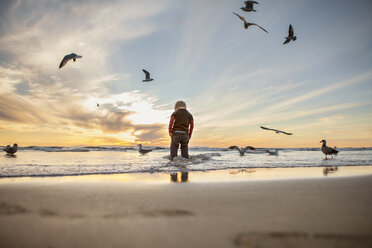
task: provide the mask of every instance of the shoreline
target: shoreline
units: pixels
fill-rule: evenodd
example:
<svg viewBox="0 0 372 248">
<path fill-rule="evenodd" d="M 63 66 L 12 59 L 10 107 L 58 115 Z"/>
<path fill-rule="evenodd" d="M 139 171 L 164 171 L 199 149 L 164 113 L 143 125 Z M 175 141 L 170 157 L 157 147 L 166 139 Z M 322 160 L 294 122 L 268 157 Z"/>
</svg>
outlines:
<svg viewBox="0 0 372 248">
<path fill-rule="evenodd" d="M 263 169 L 252 171 L 233 170 L 213 172 L 191 172 L 186 176 L 180 172 L 173 175 L 163 173 L 146 175 L 136 174 L 35 178 L 16 178 L 0 179 L 0 246 L 5 248 L 10 247 L 159 247 L 211 247 L 232 248 L 236 247 L 263 248 L 274 247 L 319 248 L 342 247 L 369 248 L 372 244 L 372 217 L 370 209 L 372 202 L 372 166 L 366 171 L 353 166 L 354 170 L 341 168 L 324 176 L 321 168 L 295 168 Z M 186 179 L 188 183 L 174 183 Z"/>
<path fill-rule="evenodd" d="M 226 182 L 252 180 L 276 180 L 314 178 L 321 178 L 326 176 L 331 177 L 344 177 L 353 176 L 372 175 L 372 165 L 364 165 L 362 166 L 325 166 L 303 167 L 296 167 L 252 168 L 241 168 L 201 171 L 193 171 L 182 168 L 178 170 L 167 172 L 129 172 L 80 174 L 74 175 L 54 175 L 42 176 L 38 175 L 12 176 L 0 176 L 0 184 L 6 182 L 15 182 L 45 180 L 43 181 L 54 180 L 66 180 L 70 181 L 75 180 L 79 181 L 94 180 L 101 181 L 99 180 L 107 181 L 111 180 L 115 181 L 158 182 L 170 182 L 166 180 L 171 174 L 178 173 L 188 173 L 188 182 Z"/>
</svg>

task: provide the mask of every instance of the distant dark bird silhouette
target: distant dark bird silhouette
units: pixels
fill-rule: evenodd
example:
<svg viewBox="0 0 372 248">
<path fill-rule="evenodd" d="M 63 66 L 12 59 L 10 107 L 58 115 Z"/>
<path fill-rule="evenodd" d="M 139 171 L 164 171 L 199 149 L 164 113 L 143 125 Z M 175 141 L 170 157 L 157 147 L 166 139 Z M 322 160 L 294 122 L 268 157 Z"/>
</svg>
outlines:
<svg viewBox="0 0 372 248">
<path fill-rule="evenodd" d="M 5 146 L 7 147 L 3 149 L 5 150 L 4 151 L 8 154 L 12 155 L 17 152 L 18 148 L 18 145 L 16 144 L 14 144 L 12 148 L 10 145 Z"/>
<path fill-rule="evenodd" d="M 338 151 L 333 148 L 326 146 L 326 139 L 325 141 L 324 139 L 319 142 L 322 143 L 323 143 L 321 149 L 322 151 L 325 155 L 325 159 L 327 159 L 327 156 L 330 155 L 331 155 L 332 159 L 333 158 L 333 154 L 337 155 L 336 154 L 340 151 Z"/>
<path fill-rule="evenodd" d="M 285 37 L 286 40 L 284 41 L 283 45 L 289 43 L 292 39 L 294 42 L 297 38 L 298 37 L 294 36 L 294 33 L 292 25 L 290 23 L 288 33 L 288 37 Z"/>
<path fill-rule="evenodd" d="M 240 148 L 236 146 L 230 146 L 229 149 L 234 149 L 238 150 L 241 156 L 245 156 L 244 155 L 247 150 L 256 150 L 255 148 L 251 146 L 247 146 L 244 148 Z"/>
<path fill-rule="evenodd" d="M 143 155 L 148 153 L 154 150 L 148 149 L 144 149 L 142 148 L 142 144 L 138 144 L 139 149 L 139 153 L 141 153 Z"/>
<path fill-rule="evenodd" d="M 245 19 L 245 18 L 234 12 L 232 13 L 235 14 L 237 17 L 238 15 L 238 18 L 244 22 L 244 27 L 246 30 L 249 26 L 254 25 L 258 27 L 267 33 L 269 32 L 267 31 L 263 28 L 257 24 L 255 23 L 248 23 Z"/>
<path fill-rule="evenodd" d="M 268 128 L 266 127 L 260 126 L 260 128 L 267 130 L 275 131 L 277 133 L 282 133 L 287 135 L 291 135 L 294 133 L 290 133 L 275 129 Z"/>
<path fill-rule="evenodd" d="M 258 2 L 254 1 L 245 1 L 244 4 L 245 2 L 245 7 L 240 8 L 244 11 L 249 12 L 255 12 L 257 11 L 253 9 L 254 4 L 259 4 Z"/>
<path fill-rule="evenodd" d="M 100 106 L 98 102 L 97 105 L 98 108 Z"/>
<path fill-rule="evenodd" d="M 144 82 L 154 81 L 153 80 L 151 77 L 150 79 L 150 73 L 147 71 L 143 69 L 143 73 L 144 72 L 146 77 L 145 80 L 141 81 Z"/>
<path fill-rule="evenodd" d="M 77 58 L 81 58 L 83 57 L 74 53 L 72 53 L 67 55 L 66 55 L 61 62 L 59 66 L 59 68 L 61 68 L 65 65 L 66 65 L 68 61 L 72 59 L 75 62 Z"/>
</svg>

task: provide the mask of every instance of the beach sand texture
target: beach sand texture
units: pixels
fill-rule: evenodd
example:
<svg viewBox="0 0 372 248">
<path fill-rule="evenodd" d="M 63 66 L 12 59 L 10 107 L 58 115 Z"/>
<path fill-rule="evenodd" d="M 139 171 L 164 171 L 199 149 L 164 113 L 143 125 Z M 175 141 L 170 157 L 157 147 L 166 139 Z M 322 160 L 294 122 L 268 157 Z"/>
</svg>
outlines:
<svg viewBox="0 0 372 248">
<path fill-rule="evenodd" d="M 18 181 L 9 180 L 0 184 L 0 247 L 184 247 L 248 247 L 252 248 L 283 247 L 372 247 L 372 175 L 332 178 L 328 177 L 300 179 L 215 182 L 206 182 L 178 183 L 137 181 L 133 182 L 103 181 L 57 178 L 50 180 L 41 180 L 37 178 Z"/>
</svg>

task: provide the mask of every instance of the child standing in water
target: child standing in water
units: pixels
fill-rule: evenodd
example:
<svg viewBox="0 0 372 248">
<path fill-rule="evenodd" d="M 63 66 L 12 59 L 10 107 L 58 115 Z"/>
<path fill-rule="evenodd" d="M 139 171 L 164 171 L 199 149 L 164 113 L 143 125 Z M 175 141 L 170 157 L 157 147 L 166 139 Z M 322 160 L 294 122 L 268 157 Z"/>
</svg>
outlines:
<svg viewBox="0 0 372 248">
<path fill-rule="evenodd" d="M 189 158 L 188 151 L 188 143 L 191 138 L 194 126 L 194 122 L 192 114 L 186 110 L 186 103 L 182 101 L 177 101 L 174 108 L 176 110 L 172 113 L 169 125 L 169 134 L 171 138 L 171 142 L 170 151 L 171 160 L 177 156 L 178 148 L 180 144 L 181 147 L 181 154 L 183 158 Z"/>
</svg>

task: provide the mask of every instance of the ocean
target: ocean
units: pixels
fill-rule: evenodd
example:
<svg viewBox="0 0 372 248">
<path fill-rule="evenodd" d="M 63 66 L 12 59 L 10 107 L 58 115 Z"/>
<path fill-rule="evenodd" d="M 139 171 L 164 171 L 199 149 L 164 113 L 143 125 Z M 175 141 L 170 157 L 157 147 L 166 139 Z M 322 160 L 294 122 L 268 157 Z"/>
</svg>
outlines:
<svg viewBox="0 0 372 248">
<path fill-rule="evenodd" d="M 154 149 L 150 153 L 143 155 L 139 153 L 137 147 L 119 146 L 96 146 L 74 147 L 43 146 L 20 147 L 15 156 L 9 156 L 4 153 L 0 156 L 0 177 L 50 176 L 65 176 L 99 174 L 133 173 L 176 172 L 180 170 L 197 171 L 203 171 L 246 168 L 271 168 L 304 167 L 347 166 L 367 166 L 372 165 L 372 147 L 362 148 L 336 148 L 341 152 L 332 159 L 324 160 L 324 155 L 319 148 L 269 148 L 270 151 L 278 150 L 278 155 L 271 155 L 262 148 L 255 151 L 247 151 L 243 157 L 237 151 L 224 148 L 194 147 L 189 149 L 190 159 L 184 159 L 178 156 L 171 162 L 169 158 L 169 148 L 147 146 L 146 149 Z"/>
</svg>

